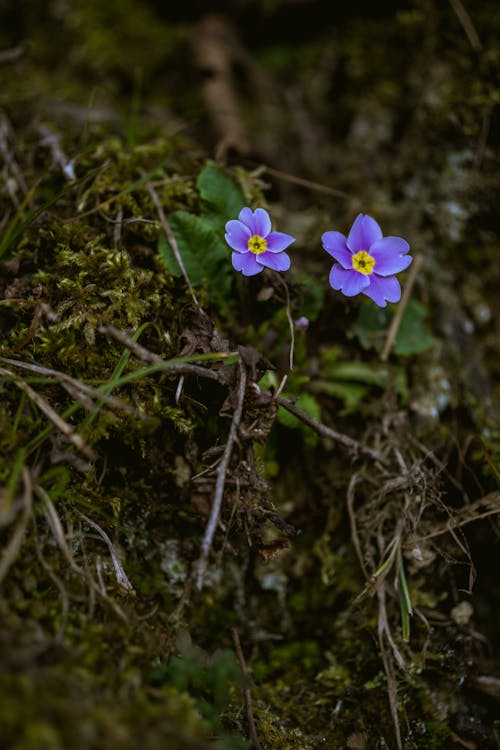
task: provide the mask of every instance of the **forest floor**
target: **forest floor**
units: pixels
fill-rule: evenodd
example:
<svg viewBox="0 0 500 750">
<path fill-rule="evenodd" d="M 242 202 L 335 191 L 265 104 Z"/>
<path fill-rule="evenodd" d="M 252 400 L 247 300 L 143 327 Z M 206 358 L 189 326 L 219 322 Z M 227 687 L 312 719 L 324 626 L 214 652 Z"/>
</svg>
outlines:
<svg viewBox="0 0 500 750">
<path fill-rule="evenodd" d="M 202 750 L 206 749 L 485 750 L 500 748 L 500 556 L 500 318 L 498 101 L 500 9 L 497 3 L 421 0 L 341 7 L 319 0 L 251 0 L 207 7 L 200 1 L 167 10 L 161 2 L 132 0 L 0 4 L 0 668 L 0 746 L 8 750 Z M 359 212 L 375 217 L 385 233 L 407 239 L 414 262 L 401 276 L 403 299 L 382 309 L 366 296 L 345 297 L 327 283 L 332 261 L 320 243 L 324 231 L 348 232 Z M 291 270 L 245 277 L 233 268 L 224 227 L 245 206 L 266 208 L 276 229 L 293 235 Z"/>
</svg>

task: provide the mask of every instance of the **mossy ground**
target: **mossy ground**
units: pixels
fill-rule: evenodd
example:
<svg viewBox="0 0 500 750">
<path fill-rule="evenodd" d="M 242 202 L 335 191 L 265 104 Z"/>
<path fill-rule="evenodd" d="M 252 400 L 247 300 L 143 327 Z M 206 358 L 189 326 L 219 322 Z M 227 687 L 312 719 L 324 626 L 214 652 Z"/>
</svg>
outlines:
<svg viewBox="0 0 500 750">
<path fill-rule="evenodd" d="M 158 3 L 34 2 L 4 12 L 0 42 L 13 55 L 0 58 L 5 83 L 0 93 L 1 225 L 0 254 L 0 586 L 0 745 L 17 750 L 250 747 L 241 676 L 231 630 L 237 630 L 256 687 L 252 691 L 257 736 L 264 750 L 397 748 L 396 719 L 405 749 L 495 748 L 498 695 L 498 459 L 500 452 L 498 421 L 498 160 L 495 154 L 499 12 L 494 3 L 471 4 L 472 29 L 449 5 L 415 2 L 403 9 L 395 3 L 375 16 L 354 9 L 330 16 L 324 3 L 316 3 L 318 22 L 283 1 L 236 6 L 221 16 L 230 40 L 217 51 L 233 61 L 232 80 L 252 149 L 216 164 L 217 120 L 195 52 L 202 8 L 166 12 Z M 317 238 L 332 226 L 345 232 L 359 210 L 376 215 L 386 233 L 403 234 L 424 261 L 388 362 L 379 357 L 393 313 L 331 292 L 326 281 L 330 266 Z M 297 235 L 293 270 L 282 281 L 267 272 L 249 281 L 234 273 L 221 235 L 237 201 L 268 206 L 279 228 Z M 222 513 L 200 593 L 194 579 L 221 459 L 238 399 L 238 358 L 248 379 L 239 431 L 228 468 Z M 269 398 L 287 373 L 283 394 L 311 416 L 377 452 L 381 460 L 320 436 Z M 192 280 L 196 302 L 171 251 L 156 200 L 170 223 Z M 294 370 L 289 371 L 290 317 L 310 319 L 308 331 L 295 330 Z"/>
</svg>

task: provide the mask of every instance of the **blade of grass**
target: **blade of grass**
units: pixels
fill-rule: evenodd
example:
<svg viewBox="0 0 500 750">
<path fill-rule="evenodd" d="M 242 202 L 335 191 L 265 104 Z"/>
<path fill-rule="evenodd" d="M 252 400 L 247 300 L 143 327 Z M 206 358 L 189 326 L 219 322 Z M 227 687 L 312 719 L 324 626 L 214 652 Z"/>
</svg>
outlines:
<svg viewBox="0 0 500 750">
<path fill-rule="evenodd" d="M 400 601 L 403 640 L 408 643 L 410 636 L 410 617 L 413 613 L 410 595 L 407 584 L 403 561 L 400 548 L 399 547 L 397 564 L 398 568 L 398 578 Z"/>
<path fill-rule="evenodd" d="M 12 431 L 13 435 L 16 435 L 24 409 L 26 401 L 26 394 L 22 392 L 20 395 L 19 405 L 18 405 L 12 426 Z"/>
<path fill-rule="evenodd" d="M 131 352 L 129 349 L 125 348 L 121 355 L 108 383 L 100 387 L 100 390 L 106 395 L 110 395 L 115 388 L 115 382 L 119 380 L 129 360 Z M 87 429 L 94 421 L 103 405 L 102 401 L 94 411 L 89 414 L 81 423 L 78 429 L 83 430 Z M 131 337 L 133 341 L 137 341 L 146 328 L 153 323 L 147 322 L 139 327 Z"/>
<path fill-rule="evenodd" d="M 107 199 L 88 211 L 82 212 L 61 221 L 62 224 L 68 224 L 79 220 L 95 213 L 107 207 L 116 201 L 141 187 L 159 172 L 168 161 L 167 159 L 161 161 L 158 165 L 143 175 L 137 180 L 126 188 L 120 191 L 108 199 Z"/>
<path fill-rule="evenodd" d="M 121 376 L 130 356 L 130 352 L 127 348 L 122 354 L 109 381 L 103 384 L 98 388 L 104 396 L 110 394 L 117 388 L 125 384 L 161 371 L 175 370 L 175 366 L 201 361 L 228 360 L 236 358 L 238 353 L 232 352 L 227 353 L 223 352 L 200 354 L 170 359 L 157 364 L 141 368 L 125 375 Z M 28 454 L 39 446 L 42 441 L 56 428 L 51 423 L 38 433 L 25 447 Z M 62 414 L 62 418 L 66 420 L 82 407 L 81 403 L 75 402 L 68 407 Z M 84 419 L 78 429 L 79 431 L 88 425 Z M 102 404 L 97 408 L 101 408 Z"/>
<path fill-rule="evenodd" d="M 391 542 L 388 548 L 388 554 L 386 558 L 378 569 L 373 573 L 373 578 L 378 578 L 392 563 L 395 557 L 398 550 L 399 537 L 395 537 Z"/>
<path fill-rule="evenodd" d="M 12 239 L 15 235 L 16 229 L 21 221 L 27 206 L 33 197 L 38 186 L 36 183 L 30 189 L 23 200 L 7 228 L 0 244 L 0 259 L 8 249 L 11 243 Z"/>
<path fill-rule="evenodd" d="M 25 449 L 22 447 L 17 450 L 12 471 L 8 479 L 0 510 L 0 519 L 8 514 L 12 504 L 20 479 L 25 463 L 26 453 Z"/>
<path fill-rule="evenodd" d="M 87 173 L 82 177 L 69 184 L 67 184 L 53 195 L 38 208 L 30 212 L 26 218 L 22 220 L 25 208 L 36 192 L 39 182 L 32 186 L 9 226 L 0 243 L 0 258 L 2 258 L 15 244 L 19 238 L 28 227 L 45 211 L 52 206 L 62 197 L 102 169 L 102 166 L 99 167 Z"/>
<path fill-rule="evenodd" d="M 140 368 L 124 376 L 119 378 L 112 383 L 108 383 L 109 387 L 113 390 L 118 387 L 125 384 L 158 372 L 166 372 L 171 370 L 175 370 L 177 366 L 202 361 L 213 361 L 235 356 L 234 352 L 227 353 L 221 352 L 211 353 L 193 355 L 182 357 L 174 358 Z"/>
</svg>

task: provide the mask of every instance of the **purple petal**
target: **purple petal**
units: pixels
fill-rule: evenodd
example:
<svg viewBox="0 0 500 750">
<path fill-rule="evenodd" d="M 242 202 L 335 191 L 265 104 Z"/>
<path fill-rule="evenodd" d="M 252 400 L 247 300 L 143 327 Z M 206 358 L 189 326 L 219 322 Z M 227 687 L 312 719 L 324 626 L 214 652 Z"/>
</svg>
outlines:
<svg viewBox="0 0 500 750">
<path fill-rule="evenodd" d="M 246 208 L 241 209 L 238 219 L 242 222 L 250 229 L 253 235 L 253 211 L 248 207 L 244 207 Z"/>
<path fill-rule="evenodd" d="M 272 253 L 277 253 L 282 251 L 295 241 L 295 238 L 290 235 L 280 232 L 272 232 L 266 237 L 267 245 L 267 250 Z"/>
<path fill-rule="evenodd" d="M 412 257 L 406 254 L 410 248 L 408 244 L 404 239 L 397 237 L 386 237 L 378 241 L 370 248 L 370 253 L 375 259 L 375 272 L 382 276 L 388 276 L 400 272 L 409 266 L 412 261 Z"/>
<path fill-rule="evenodd" d="M 261 208 L 257 208 L 254 212 L 249 208 L 246 207 L 241 210 L 239 216 L 239 220 L 243 222 L 249 229 L 252 235 L 256 234 L 264 238 L 271 232 L 271 221 L 268 212 Z"/>
<path fill-rule="evenodd" d="M 363 250 L 368 251 L 373 243 L 383 238 L 382 230 L 376 221 L 368 215 L 359 214 L 354 222 L 347 238 L 347 247 L 354 253 Z"/>
<path fill-rule="evenodd" d="M 254 226 L 254 233 L 266 239 L 271 231 L 271 221 L 269 215 L 267 211 L 261 208 L 257 208 L 254 212 L 253 224 Z"/>
<path fill-rule="evenodd" d="M 368 276 L 360 273 L 352 269 L 350 270 L 343 269 L 340 265 L 336 264 L 332 268 L 330 273 L 329 282 L 333 289 L 341 291 L 345 296 L 353 296 L 364 290 L 370 283 Z"/>
<path fill-rule="evenodd" d="M 394 276 L 386 277 L 379 276 L 375 273 L 369 276 L 370 282 L 368 287 L 362 290 L 364 294 L 372 299 L 375 303 L 381 307 L 386 307 L 386 301 L 391 302 L 398 302 L 401 296 L 401 288 L 399 282 Z"/>
<path fill-rule="evenodd" d="M 269 253 L 267 251 L 256 256 L 257 263 L 277 271 L 285 271 L 289 269 L 291 264 L 290 258 L 287 253 L 283 252 L 279 253 Z"/>
<path fill-rule="evenodd" d="M 348 248 L 347 248 L 345 235 L 335 231 L 328 231 L 322 235 L 322 241 L 324 249 L 341 264 L 344 269 L 352 269 L 352 255 Z"/>
<path fill-rule="evenodd" d="M 370 250 L 370 254 L 375 258 L 375 273 L 384 276 L 392 275 L 405 269 L 412 263 L 412 257 L 407 254 L 409 250 L 409 244 L 402 238 L 389 236 L 382 239 L 373 244 Z"/>
<path fill-rule="evenodd" d="M 391 276 L 407 268 L 413 260 L 411 256 L 407 255 L 398 255 L 386 254 L 382 249 L 378 249 L 375 251 L 369 251 L 375 260 L 374 273 L 383 276 Z M 381 243 L 385 241 L 382 239 Z"/>
<path fill-rule="evenodd" d="M 236 271 L 241 271 L 246 276 L 252 276 L 260 273 L 264 268 L 256 262 L 256 257 L 253 253 L 243 254 L 236 252 L 232 252 L 232 264 Z"/>
<path fill-rule="evenodd" d="M 387 236 L 374 243 L 370 249 L 370 254 L 373 255 L 375 250 L 383 249 L 383 252 L 388 255 L 403 255 L 409 252 L 410 247 L 407 241 L 400 237 L 391 236 Z"/>
<path fill-rule="evenodd" d="M 242 253 L 249 252 L 248 247 L 248 240 L 250 239 L 251 235 L 250 229 L 240 221 L 236 220 L 232 220 L 227 222 L 225 226 L 226 232 L 225 237 L 226 241 L 232 249 Z"/>
</svg>

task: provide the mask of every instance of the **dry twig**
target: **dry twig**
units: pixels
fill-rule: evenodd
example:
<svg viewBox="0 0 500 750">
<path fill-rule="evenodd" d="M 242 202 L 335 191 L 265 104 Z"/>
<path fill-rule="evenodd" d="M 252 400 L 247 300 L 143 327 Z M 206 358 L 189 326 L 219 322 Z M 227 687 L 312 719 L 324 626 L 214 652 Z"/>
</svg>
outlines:
<svg viewBox="0 0 500 750">
<path fill-rule="evenodd" d="M 199 307 L 199 303 L 195 294 L 188 275 L 174 235 L 162 207 L 161 202 L 157 193 L 150 180 L 145 185 L 149 193 L 157 211 L 161 226 L 166 235 L 175 257 L 183 275 L 193 300 L 196 306 Z"/>
<path fill-rule="evenodd" d="M 82 382 L 62 372 L 36 364 L 13 359 L 0 357 L 0 361 L 14 366 L 23 369 L 53 378 L 62 385 L 74 400 L 79 402 L 86 411 L 92 411 L 96 408 L 96 404 L 90 399 L 94 399 L 98 403 L 103 403 L 127 413 L 137 419 L 143 419 L 144 415 L 139 410 L 135 409 L 121 399 L 106 393 L 99 389 Z"/>
<path fill-rule="evenodd" d="M 125 591 L 130 592 L 134 591 L 133 587 L 128 578 L 119 559 L 116 549 L 111 540 L 104 530 L 97 524 L 80 511 L 81 517 L 93 528 L 94 528 L 107 545 L 109 550 L 116 577 L 118 583 Z"/>
<path fill-rule="evenodd" d="M 440 524 L 437 528 L 421 537 L 409 539 L 407 543 L 410 547 L 415 544 L 441 535 L 470 523 L 492 515 L 496 515 L 500 514 L 500 491 L 494 491 L 459 510 L 453 513 L 445 524 Z M 481 507 L 487 508 L 484 512 L 478 512 Z"/>
<path fill-rule="evenodd" d="M 19 59 L 25 54 L 26 50 L 26 46 L 21 44 L 17 46 L 0 52 L 0 65 L 15 62 Z"/>
<path fill-rule="evenodd" d="M 335 431 L 318 421 L 296 406 L 290 400 L 283 397 L 277 397 L 276 402 L 314 430 L 318 434 L 323 437 L 328 438 L 340 443 L 356 454 L 361 454 L 366 455 L 375 460 L 385 463 L 385 459 L 380 452 L 368 447 L 346 435 Z"/>
<path fill-rule="evenodd" d="M 19 553 L 25 536 L 26 530 L 31 513 L 32 505 L 32 488 L 31 477 L 27 469 L 23 468 L 22 473 L 22 477 L 24 488 L 22 499 L 23 508 L 21 517 L 18 524 L 9 541 L 4 548 L 0 561 L 0 583 L 2 582 Z"/>
<path fill-rule="evenodd" d="M 86 553 L 83 532 L 79 536 L 79 542 L 83 555 L 83 568 L 76 561 L 68 543 L 68 538 L 74 538 L 72 533 L 66 533 L 56 509 L 48 493 L 40 485 L 35 485 L 34 492 L 41 501 L 44 515 L 50 530 L 71 570 L 84 580 L 88 587 L 89 601 L 89 613 L 93 612 L 96 593 L 109 605 L 122 620 L 127 621 L 126 615 L 116 602 L 109 596 L 104 588 L 98 585 L 91 573 Z"/>
<path fill-rule="evenodd" d="M 244 693 L 244 697 L 249 733 L 253 748 L 253 750 L 261 750 L 261 746 L 257 734 L 253 713 L 250 683 L 251 679 L 241 646 L 239 635 L 237 629 L 233 627 L 232 630 L 233 640 L 238 660 L 245 680 Z"/>
<path fill-rule="evenodd" d="M 369 575 L 364 562 L 357 526 L 356 515 L 354 510 L 355 490 L 355 486 L 359 478 L 359 474 L 355 473 L 351 477 L 348 488 L 347 495 L 347 505 L 351 529 L 351 537 L 356 554 L 365 579 L 365 580 L 369 580 Z"/>
<path fill-rule="evenodd" d="M 451 6 L 466 34 L 473 49 L 478 53 L 482 48 L 482 44 L 478 34 L 473 24 L 470 16 L 461 0 L 449 0 Z"/>
<path fill-rule="evenodd" d="M 286 182 L 300 186 L 314 191 L 323 193 L 344 199 L 349 199 L 358 202 L 358 199 L 338 189 L 309 180 L 292 175 L 277 169 L 266 166 L 266 173 Z"/>
<path fill-rule="evenodd" d="M 63 419 L 48 403 L 45 399 L 20 378 L 10 371 L 0 367 L 0 374 L 10 380 L 32 400 L 40 410 L 71 443 L 87 458 L 91 461 L 97 461 L 97 455 L 94 450 L 90 447 L 76 431 L 75 427 Z"/>
<path fill-rule="evenodd" d="M 219 377 L 217 371 L 202 367 L 198 365 L 187 363 L 178 363 L 170 364 L 164 360 L 158 355 L 142 346 L 132 339 L 126 332 L 109 325 L 99 327 L 98 331 L 103 334 L 111 337 L 118 341 L 129 349 L 140 360 L 154 364 L 164 364 L 166 370 L 170 370 L 176 374 L 189 375 L 194 375 L 218 381 Z"/>
<path fill-rule="evenodd" d="M 386 340 L 380 356 L 381 361 L 386 362 L 396 338 L 401 322 L 402 318 L 410 297 L 417 275 L 423 261 L 423 255 L 416 255 L 408 275 L 407 282 L 403 292 L 402 297 L 388 331 Z"/>
<path fill-rule="evenodd" d="M 53 161 L 61 170 L 67 181 L 71 182 L 75 181 L 76 177 L 74 169 L 74 160 L 68 158 L 61 148 L 59 137 L 54 133 L 45 125 L 38 126 L 38 131 L 42 137 L 41 143 L 49 148 L 52 155 Z"/>
<path fill-rule="evenodd" d="M 237 406 L 234 412 L 228 437 L 223 456 L 218 468 L 213 504 L 203 540 L 201 554 L 197 566 L 196 584 L 199 590 L 201 590 L 215 531 L 218 525 L 222 503 L 227 471 L 233 447 L 242 415 L 246 384 L 246 373 L 243 361 L 239 358 L 239 381 Z"/>
</svg>

